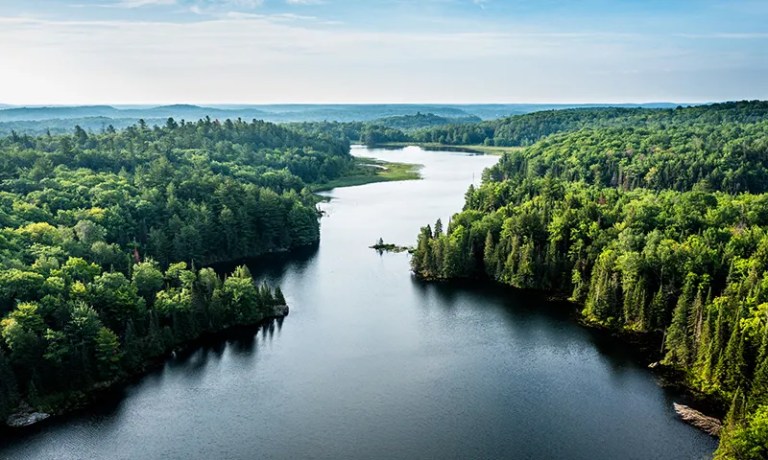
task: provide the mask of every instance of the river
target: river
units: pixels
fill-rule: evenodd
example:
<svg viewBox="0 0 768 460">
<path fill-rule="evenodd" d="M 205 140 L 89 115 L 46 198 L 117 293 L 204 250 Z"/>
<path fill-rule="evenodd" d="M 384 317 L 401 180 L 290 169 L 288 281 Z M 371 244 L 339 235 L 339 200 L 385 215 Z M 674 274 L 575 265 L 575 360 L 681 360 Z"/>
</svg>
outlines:
<svg viewBox="0 0 768 460">
<path fill-rule="evenodd" d="M 0 458 L 15 459 L 364 459 L 691 459 L 710 458 L 717 441 L 679 421 L 672 410 L 673 395 L 659 388 L 649 371 L 616 342 L 575 323 L 572 307 L 550 303 L 537 296 L 488 285 L 461 286 L 418 282 L 410 275 L 408 254 L 378 254 L 368 247 L 381 237 L 388 243 L 413 245 L 420 226 L 442 217 L 444 222 L 462 206 L 464 192 L 497 157 L 413 149 L 383 150 L 352 147 L 355 155 L 422 164 L 422 181 L 380 183 L 327 191 L 320 245 L 314 253 L 256 263 L 253 272 L 282 287 L 292 311 L 282 323 L 171 359 L 161 368 L 125 389 L 114 401 L 49 423 L 32 432 L 0 443 Z"/>
</svg>

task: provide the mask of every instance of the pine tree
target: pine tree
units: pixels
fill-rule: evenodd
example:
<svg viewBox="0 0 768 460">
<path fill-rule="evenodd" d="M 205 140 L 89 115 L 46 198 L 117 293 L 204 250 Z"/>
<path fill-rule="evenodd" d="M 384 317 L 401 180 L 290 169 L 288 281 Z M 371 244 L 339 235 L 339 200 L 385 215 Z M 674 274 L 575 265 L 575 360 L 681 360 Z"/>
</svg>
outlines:
<svg viewBox="0 0 768 460">
<path fill-rule="evenodd" d="M 122 356 L 120 349 L 120 344 L 117 335 L 106 327 L 101 327 L 95 339 L 95 352 L 97 372 L 100 380 L 108 381 L 114 378 L 120 370 L 120 363 Z"/>
<path fill-rule="evenodd" d="M 720 445 L 717 452 L 716 458 L 722 459 L 745 458 L 736 452 L 735 446 L 732 445 L 733 437 L 743 425 L 744 416 L 746 407 L 744 395 L 740 387 L 734 392 L 729 409 L 724 421 L 720 436 Z"/>
<path fill-rule="evenodd" d="M 689 307 L 691 302 L 697 278 L 695 274 L 689 274 L 686 279 L 683 289 L 673 313 L 672 323 L 667 330 L 665 343 L 666 355 L 664 359 L 665 363 L 680 366 L 687 366 L 690 361 L 690 352 L 688 326 Z"/>
<path fill-rule="evenodd" d="M 760 350 L 757 360 L 756 368 L 753 376 L 751 389 L 749 395 L 749 406 L 753 409 L 760 405 L 764 405 L 768 404 L 768 326 L 764 326 L 762 333 L 762 338 Z"/>
<path fill-rule="evenodd" d="M 443 226 L 442 222 L 440 218 L 438 218 L 435 223 L 434 228 L 434 238 L 436 239 L 442 236 L 443 236 Z"/>
<path fill-rule="evenodd" d="M 278 285 L 275 289 L 274 294 L 275 303 L 278 305 L 286 305 L 286 301 L 284 297 L 283 293 L 280 287 Z"/>
<path fill-rule="evenodd" d="M 483 261 L 485 272 L 492 279 L 496 277 L 496 268 L 498 264 L 496 258 L 495 247 L 492 234 L 490 230 L 488 230 L 485 240 L 483 250 Z"/>
<path fill-rule="evenodd" d="M 692 357 L 697 358 L 705 320 L 704 309 L 705 305 L 703 297 L 703 293 L 709 281 L 709 277 L 705 275 L 703 277 L 691 306 L 688 320 L 688 324 L 690 339 L 690 352 Z"/>
<path fill-rule="evenodd" d="M 716 378 L 726 391 L 732 391 L 739 387 L 743 386 L 745 382 L 745 377 L 746 363 L 744 353 L 744 349 L 745 345 L 744 336 L 739 327 L 738 322 L 733 326 L 731 334 L 724 352 L 720 356 L 716 370 Z"/>
</svg>

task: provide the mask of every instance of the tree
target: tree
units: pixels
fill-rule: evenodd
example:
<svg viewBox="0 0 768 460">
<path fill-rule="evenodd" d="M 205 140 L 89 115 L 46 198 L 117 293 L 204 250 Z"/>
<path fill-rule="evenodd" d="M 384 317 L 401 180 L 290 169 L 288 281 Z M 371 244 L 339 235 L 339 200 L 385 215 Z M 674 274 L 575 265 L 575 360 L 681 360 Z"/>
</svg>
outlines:
<svg viewBox="0 0 768 460">
<path fill-rule="evenodd" d="M 150 304 L 153 300 L 155 293 L 162 288 L 164 281 L 163 273 L 157 267 L 156 263 L 151 260 L 139 263 L 133 266 L 132 282 L 136 287 L 140 295 Z"/>
<path fill-rule="evenodd" d="M 274 300 L 276 305 L 286 305 L 286 301 L 284 297 L 283 293 L 280 287 L 278 285 L 275 289 L 274 294 Z"/>
<path fill-rule="evenodd" d="M 249 270 L 244 266 L 238 266 L 235 270 L 224 282 L 222 288 L 222 294 L 226 308 L 234 318 L 236 323 L 240 324 L 248 322 L 258 321 L 261 317 L 259 295 Z"/>
<path fill-rule="evenodd" d="M 694 289 L 696 288 L 697 278 L 695 274 L 688 274 L 686 281 L 674 311 L 672 322 L 666 333 L 665 348 L 668 352 L 663 360 L 667 363 L 675 365 L 686 366 L 690 363 L 690 350 L 688 328 L 690 303 L 693 301 Z"/>
<path fill-rule="evenodd" d="M 4 352 L 0 348 L 0 419 L 5 420 L 16 406 L 18 402 L 18 388 L 15 375 Z"/>
<path fill-rule="evenodd" d="M 120 371 L 120 363 L 122 355 L 119 340 L 116 334 L 106 327 L 101 327 L 98 332 L 95 338 L 95 355 L 98 375 L 101 380 L 106 381 L 112 380 Z"/>
</svg>

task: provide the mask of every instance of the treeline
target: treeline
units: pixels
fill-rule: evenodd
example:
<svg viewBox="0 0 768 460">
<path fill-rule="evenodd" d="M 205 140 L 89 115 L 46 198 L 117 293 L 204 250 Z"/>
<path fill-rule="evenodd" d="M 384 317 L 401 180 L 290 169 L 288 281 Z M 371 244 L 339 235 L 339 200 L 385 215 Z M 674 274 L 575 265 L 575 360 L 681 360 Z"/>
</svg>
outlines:
<svg viewBox="0 0 768 460">
<path fill-rule="evenodd" d="M 59 267 L 26 272 L 18 269 L 2 271 L 3 301 L 14 298 L 16 306 L 0 321 L 3 345 L 0 349 L 0 415 L 7 416 L 23 399 L 37 409 L 52 412 L 75 405 L 96 387 L 105 387 L 124 377 L 146 369 L 147 365 L 178 346 L 208 333 L 212 333 L 237 325 L 252 325 L 276 313 L 274 307 L 286 303 L 278 287 L 274 292 L 267 285 L 256 286 L 246 267 L 240 267 L 223 280 L 211 269 L 190 270 L 184 262 L 171 265 L 163 272 L 156 263 L 150 260 L 133 265 L 128 275 L 118 271 L 103 271 L 99 265 L 80 258 L 70 258 Z"/>
<path fill-rule="evenodd" d="M 679 133 L 690 128 L 727 124 L 743 126 L 766 120 L 768 116 L 768 101 L 740 101 L 703 106 L 681 107 L 673 109 L 638 108 L 585 108 L 541 111 L 488 121 L 472 122 L 472 118 L 453 118 L 422 114 L 386 118 L 367 122 L 322 122 L 289 124 L 291 128 L 310 135 L 324 135 L 372 146 L 390 143 L 401 143 L 408 142 L 426 144 L 506 146 L 530 146 L 551 135 L 561 133 L 570 133 L 582 130 L 597 130 L 613 129 L 631 133 L 640 129 L 637 135 L 642 136 L 643 130 L 661 135 L 664 130 L 672 129 Z"/>
<path fill-rule="evenodd" d="M 448 117 L 436 115 L 432 113 L 424 113 L 418 112 L 415 114 L 394 116 L 382 118 L 368 123 L 370 125 L 374 125 L 386 128 L 401 130 L 407 132 L 432 127 L 449 125 L 477 123 L 482 121 L 479 117 L 475 116 Z"/>
<path fill-rule="evenodd" d="M 468 190 L 464 211 L 454 216 L 445 230 L 440 223 L 422 228 L 412 260 L 413 271 L 425 278 L 486 277 L 514 287 L 562 292 L 582 306 L 585 320 L 620 330 L 661 333 L 664 337 L 663 363 L 684 372 L 690 386 L 731 405 L 718 454 L 721 458 L 766 458 L 768 454 L 768 230 L 768 175 L 768 123 L 736 114 L 732 120 L 722 117 L 720 105 L 712 107 L 713 114 L 698 113 L 698 121 L 686 127 L 689 112 L 666 128 L 596 128 L 547 138 L 525 150 L 504 155 L 498 164 L 486 172 L 482 186 Z"/>
<path fill-rule="evenodd" d="M 752 123 L 766 119 L 768 115 L 768 101 L 740 101 L 703 106 L 681 107 L 673 109 L 627 108 L 589 108 L 543 111 L 467 125 L 452 125 L 417 131 L 411 134 L 410 139 L 413 142 L 461 145 L 481 144 L 493 146 L 528 146 L 547 136 L 557 133 L 577 131 L 584 128 L 641 128 L 662 129 L 672 127 L 687 127 L 725 123 Z"/>
<path fill-rule="evenodd" d="M 293 123 L 285 125 L 292 129 L 310 136 L 330 136 L 331 138 L 342 139 L 350 142 L 373 146 L 391 142 L 415 142 L 414 134 L 431 127 L 475 124 L 481 121 L 479 117 L 472 116 L 454 117 L 439 116 L 432 113 L 425 113 L 417 112 L 416 114 L 387 117 L 365 122 L 315 122 Z"/>
<path fill-rule="evenodd" d="M 306 186 L 333 180 L 355 169 L 348 142 L 326 136 L 308 136 L 270 123 L 202 120 L 191 124 L 169 119 L 162 128 L 141 123 L 119 132 L 111 128 L 95 135 L 77 127 L 72 135 L 34 137 L 16 134 L 0 140 L 0 415 L 3 419 L 21 399 L 48 410 L 69 399 L 73 391 L 86 391 L 97 383 L 111 382 L 138 369 L 181 342 L 237 324 L 250 324 L 270 314 L 273 304 L 284 302 L 280 293 L 254 286 L 249 273 L 242 268 L 222 281 L 211 269 L 195 269 L 209 264 L 315 244 L 320 237 L 315 197 Z"/>
</svg>

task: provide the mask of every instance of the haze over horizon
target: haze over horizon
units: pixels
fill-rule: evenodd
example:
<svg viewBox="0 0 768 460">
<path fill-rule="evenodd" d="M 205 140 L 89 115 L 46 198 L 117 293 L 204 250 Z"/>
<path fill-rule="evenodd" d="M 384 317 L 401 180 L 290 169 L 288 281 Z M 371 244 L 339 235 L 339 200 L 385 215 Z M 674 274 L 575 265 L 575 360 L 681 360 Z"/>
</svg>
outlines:
<svg viewBox="0 0 768 460">
<path fill-rule="evenodd" d="M 359 2 L 344 0 L 43 0 L 35 2 L 0 2 L 1 103 L 15 105 L 158 105 L 182 103 L 205 105 L 297 103 L 320 104 L 375 103 L 474 104 L 491 103 L 552 104 L 676 102 L 689 103 L 768 98 L 768 3 L 753 0 L 723 1 L 673 1 L 589 0 L 576 4 L 562 0 L 527 2 L 494 0 L 378 0 Z"/>
<path fill-rule="evenodd" d="M 183 106 L 226 109 L 244 107 L 295 106 L 395 106 L 443 106 L 450 107 L 484 105 L 491 106 L 495 105 L 546 106 L 555 105 L 559 106 L 592 105 L 600 106 L 609 105 L 657 105 L 665 104 L 702 105 L 732 102 L 737 102 L 737 100 L 697 101 L 654 101 L 588 101 L 578 102 L 564 101 L 542 102 L 506 102 L 502 101 L 486 102 L 475 102 L 471 101 L 463 102 L 439 101 L 410 102 L 386 101 L 340 102 L 336 101 L 318 102 L 309 101 L 283 102 L 278 101 L 268 102 L 199 102 L 177 101 L 155 103 L 151 102 L 138 102 L 120 103 L 100 102 L 88 104 L 74 103 L 32 103 L 28 104 L 18 103 L 9 103 L 0 100 L 0 108 L 43 108 L 76 107 L 112 107 L 118 109 L 127 108 L 154 108 L 178 106 Z"/>
</svg>

